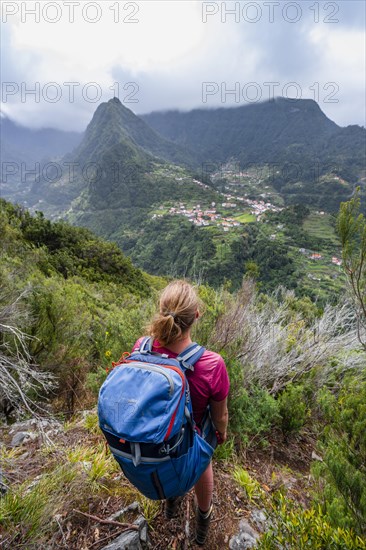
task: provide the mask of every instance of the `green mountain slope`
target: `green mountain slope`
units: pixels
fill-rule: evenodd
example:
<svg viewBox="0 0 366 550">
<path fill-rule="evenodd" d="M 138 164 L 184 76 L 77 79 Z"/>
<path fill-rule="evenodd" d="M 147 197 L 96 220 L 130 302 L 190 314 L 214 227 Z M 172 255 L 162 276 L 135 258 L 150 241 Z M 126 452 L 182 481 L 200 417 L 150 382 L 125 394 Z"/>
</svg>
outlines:
<svg viewBox="0 0 366 550">
<path fill-rule="evenodd" d="M 48 181 L 44 178 L 34 183 L 29 200 L 33 210 L 40 210 L 53 219 L 65 219 L 76 225 L 88 227 L 101 236 L 112 240 L 124 248 L 124 242 L 129 239 L 131 233 L 140 233 L 157 211 L 160 217 L 161 208 L 179 207 L 181 200 L 193 204 L 201 203 L 208 207 L 214 202 L 218 202 L 220 196 L 215 189 L 209 187 L 195 178 L 194 173 L 185 168 L 167 162 L 152 155 L 137 143 L 138 140 L 145 143 L 156 134 L 152 131 L 140 131 L 149 127 L 123 106 L 119 100 L 114 99 L 100 105 L 97 109 L 85 133 L 82 141 L 74 151 L 63 158 L 64 166 L 72 167 L 53 181 Z M 158 146 L 160 137 L 156 142 Z"/>
<path fill-rule="evenodd" d="M 266 161 L 273 160 L 272 155 L 291 145 L 296 144 L 306 145 L 315 150 L 316 146 L 336 131 L 337 125 L 328 119 L 313 100 L 289 101 L 283 98 L 277 100 L 231 108 L 205 109 L 197 109 L 186 113 L 177 111 L 151 113 L 143 116 L 144 120 L 163 135 L 178 143 L 183 143 L 193 148 L 198 148 L 199 152 L 209 160 L 225 161 L 230 156 L 236 156 L 243 155 L 243 160 L 248 154 L 248 161 Z M 251 159 L 249 155 L 254 155 Z"/>
<path fill-rule="evenodd" d="M 24 209 L 0 199 L 0 225 L 2 236 L 2 264 L 3 270 L 9 261 L 21 264 L 30 264 L 27 271 L 37 270 L 45 276 L 60 276 L 66 280 L 75 277 L 83 279 L 85 283 L 102 282 L 121 285 L 125 291 L 143 295 L 149 295 L 150 291 L 149 285 L 143 273 L 132 265 L 131 260 L 125 256 L 115 244 L 100 239 L 87 229 L 78 227 L 74 227 L 64 222 L 50 222 L 40 211 L 33 217 Z M 32 257 L 32 261 L 26 263 L 25 259 Z M 18 269 L 17 275 L 21 275 Z"/>
<path fill-rule="evenodd" d="M 280 173 L 277 183 L 284 196 L 297 192 L 294 184 L 301 182 L 306 184 L 304 192 L 307 198 L 302 201 L 316 199 L 318 178 L 324 175 L 334 173 L 346 180 L 346 185 L 338 200 L 344 200 L 353 188 L 354 183 L 363 175 L 366 168 L 366 129 L 356 126 L 341 128 L 327 118 L 314 100 L 290 100 L 278 97 L 277 100 L 231 108 L 198 109 L 187 112 L 172 111 L 151 113 L 143 116 L 144 120 L 165 137 L 194 150 L 199 154 L 202 162 L 207 164 L 206 171 L 219 169 L 220 164 L 234 158 L 244 167 L 269 164 Z M 289 188 L 283 189 L 289 183 Z"/>
<path fill-rule="evenodd" d="M 121 123 L 119 114 L 124 108 L 118 100 L 112 100 L 99 106 L 87 128 L 80 144 L 73 152 L 66 155 L 61 162 L 63 169 L 60 175 L 56 174 L 47 179 L 41 178 L 39 182 L 34 183 L 30 195 L 31 201 L 41 200 L 52 205 L 58 205 L 64 208 L 68 207 L 73 199 L 77 197 L 83 192 L 87 193 L 93 204 L 101 195 L 106 199 L 110 196 L 114 184 L 128 183 L 134 178 L 139 181 L 143 178 L 144 172 L 148 172 L 152 157 L 130 139 Z M 121 185 L 117 185 L 120 191 L 120 199 L 124 190 Z M 115 197 L 112 192 L 112 201 Z"/>
<path fill-rule="evenodd" d="M 102 153 L 117 142 L 124 139 L 128 142 L 145 150 L 145 152 L 161 159 L 191 167 L 197 164 L 194 160 L 194 156 L 187 153 L 184 148 L 169 141 L 158 134 L 140 118 L 134 114 L 131 110 L 125 107 L 118 98 L 114 98 L 106 103 L 100 104 L 94 113 L 92 121 L 88 126 L 85 133 L 85 138 L 79 146 L 71 153 L 70 158 L 87 159 L 94 153 L 99 157 Z"/>
</svg>

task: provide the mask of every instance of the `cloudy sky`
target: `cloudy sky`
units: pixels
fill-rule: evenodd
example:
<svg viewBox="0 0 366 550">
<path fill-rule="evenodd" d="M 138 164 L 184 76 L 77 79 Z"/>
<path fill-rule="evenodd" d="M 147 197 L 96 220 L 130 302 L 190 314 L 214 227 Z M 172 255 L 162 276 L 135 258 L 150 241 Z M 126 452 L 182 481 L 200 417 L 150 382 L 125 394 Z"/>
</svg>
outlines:
<svg viewBox="0 0 366 550">
<path fill-rule="evenodd" d="M 361 0 L 294 2 L 281 1 L 209 2 L 183 0 L 165 1 L 148 0 L 132 2 L 116 1 L 3 1 L 1 5 L 1 111 L 19 123 L 33 127 L 53 127 L 80 131 L 85 129 L 99 103 L 118 96 L 123 103 L 137 114 L 158 110 L 227 107 L 267 100 L 274 96 L 315 99 L 327 116 L 342 126 L 353 124 L 365 125 L 365 3 Z"/>
</svg>

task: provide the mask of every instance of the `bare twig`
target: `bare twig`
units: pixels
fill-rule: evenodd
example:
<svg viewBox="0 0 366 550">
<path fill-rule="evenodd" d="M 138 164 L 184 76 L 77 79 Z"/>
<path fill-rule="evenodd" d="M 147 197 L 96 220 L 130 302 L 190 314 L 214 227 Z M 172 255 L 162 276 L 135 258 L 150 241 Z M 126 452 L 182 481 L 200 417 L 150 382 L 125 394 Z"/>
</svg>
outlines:
<svg viewBox="0 0 366 550">
<path fill-rule="evenodd" d="M 38 395 L 42 392 L 47 394 L 54 387 L 54 377 L 49 373 L 41 372 L 33 362 L 28 348 L 29 344 L 34 338 L 22 331 L 19 327 L 26 325 L 29 320 L 28 312 L 21 300 L 31 291 L 28 287 L 24 292 L 4 306 L 0 307 L 0 401 L 9 402 L 15 408 L 26 411 L 37 417 L 37 413 L 48 414 L 35 400 L 30 398 L 29 394 Z M 5 301 L 5 296 L 0 296 L 1 302 Z"/>
<path fill-rule="evenodd" d="M 139 526 L 127 523 L 124 523 L 116 521 L 104 519 L 94 515 L 86 513 L 76 509 L 73 509 L 73 512 L 78 513 L 88 518 L 90 518 L 99 523 L 103 524 L 119 526 L 120 527 L 125 529 L 123 530 L 133 530 L 137 531 L 139 530 Z"/>
</svg>

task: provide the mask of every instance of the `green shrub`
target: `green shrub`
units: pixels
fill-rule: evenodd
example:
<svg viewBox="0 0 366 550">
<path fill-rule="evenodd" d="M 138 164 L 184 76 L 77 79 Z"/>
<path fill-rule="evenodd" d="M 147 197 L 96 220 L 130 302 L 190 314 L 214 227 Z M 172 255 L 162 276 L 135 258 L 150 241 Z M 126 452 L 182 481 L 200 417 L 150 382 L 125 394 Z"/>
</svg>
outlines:
<svg viewBox="0 0 366 550">
<path fill-rule="evenodd" d="M 234 438 L 228 438 L 224 443 L 217 446 L 215 450 L 214 456 L 217 461 L 233 461 L 235 455 L 235 451 Z"/>
<path fill-rule="evenodd" d="M 278 402 L 264 389 L 253 385 L 249 390 L 244 389 L 243 370 L 241 365 L 234 360 L 226 360 L 231 386 L 229 397 L 229 423 L 230 431 L 241 440 L 244 444 L 249 446 L 259 442 L 266 445 L 265 435 L 269 432 L 271 428 L 278 420 Z"/>
<path fill-rule="evenodd" d="M 339 393 L 335 395 L 328 390 L 323 390 L 319 397 L 319 404 L 327 424 L 324 429 L 319 443 L 319 452 L 324 459 L 314 464 L 312 470 L 319 483 L 318 492 L 314 500 L 321 505 L 323 511 L 332 525 L 339 525 L 345 528 L 352 528 L 360 534 L 366 535 L 366 436 L 366 382 L 354 377 L 348 376 L 345 380 Z"/>
<path fill-rule="evenodd" d="M 137 499 L 142 509 L 142 513 L 148 524 L 151 529 L 152 527 L 152 523 L 155 518 L 160 512 L 161 508 L 160 503 L 161 502 L 152 500 L 139 493 Z"/>
<path fill-rule="evenodd" d="M 280 418 L 281 429 L 286 437 L 290 434 L 294 433 L 298 433 L 305 423 L 307 415 L 307 407 L 304 398 L 304 388 L 300 385 L 289 384 L 279 397 L 278 401 Z"/>
<path fill-rule="evenodd" d="M 199 342 L 201 345 L 209 347 L 210 345 L 210 339 L 213 328 L 224 309 L 224 301 L 223 292 L 214 289 L 205 285 L 200 285 L 198 289 L 198 294 L 204 305 L 203 314 L 193 328 L 192 337 L 195 341 Z"/>
<path fill-rule="evenodd" d="M 99 435 L 100 434 L 99 421 L 97 413 L 89 413 L 91 414 L 87 414 L 84 421 L 84 425 L 87 430 L 91 433 L 95 435 Z"/>
<path fill-rule="evenodd" d="M 255 499 L 259 499 L 264 493 L 259 484 L 256 480 L 251 477 L 248 471 L 246 471 L 243 467 L 238 466 L 234 468 L 233 475 L 234 480 L 238 483 L 245 492 L 246 496 L 250 502 Z"/>
<path fill-rule="evenodd" d="M 95 371 L 88 372 L 86 376 L 86 381 L 85 385 L 88 390 L 90 390 L 94 397 L 98 397 L 100 388 L 107 376 L 107 370 L 101 367 L 97 367 Z"/>
<path fill-rule="evenodd" d="M 337 527 L 333 527 L 327 520 L 319 508 L 312 508 L 305 510 L 297 506 L 282 495 L 278 495 L 278 501 L 273 503 L 273 508 L 270 519 L 271 525 L 270 529 L 264 534 L 257 546 L 258 550 L 278 550 L 283 549 L 310 550 L 359 550 L 366 549 L 366 543 L 364 539 L 356 535 L 354 531 Z"/>
<path fill-rule="evenodd" d="M 61 407 L 66 409 L 68 414 L 72 415 L 76 408 L 82 408 L 82 401 L 85 397 L 85 383 L 87 379 L 87 388 L 97 395 L 99 388 L 105 377 L 105 369 L 111 366 L 112 361 L 118 361 L 123 351 L 130 351 L 137 337 L 141 335 L 152 308 L 152 300 L 145 299 L 143 303 L 139 296 L 126 294 L 123 288 L 113 283 L 104 283 L 92 284 L 75 277 L 66 279 L 56 276 L 47 278 L 38 276 L 35 280 L 33 292 L 29 300 L 33 321 L 30 331 L 35 338 L 32 342 L 32 354 L 43 369 L 52 372 L 58 380 L 58 388 L 56 392 Z"/>
<path fill-rule="evenodd" d="M 30 301 L 31 310 L 35 320 L 32 328 L 34 337 L 32 352 L 44 370 L 50 371 L 56 378 L 58 382 L 57 394 L 61 399 L 69 415 L 73 414 L 75 407 L 79 404 L 84 392 L 85 375 L 91 364 L 93 348 L 92 343 L 92 335 L 93 319 L 95 312 L 95 305 L 81 284 L 70 279 L 65 280 L 55 276 L 38 282 Z"/>
</svg>

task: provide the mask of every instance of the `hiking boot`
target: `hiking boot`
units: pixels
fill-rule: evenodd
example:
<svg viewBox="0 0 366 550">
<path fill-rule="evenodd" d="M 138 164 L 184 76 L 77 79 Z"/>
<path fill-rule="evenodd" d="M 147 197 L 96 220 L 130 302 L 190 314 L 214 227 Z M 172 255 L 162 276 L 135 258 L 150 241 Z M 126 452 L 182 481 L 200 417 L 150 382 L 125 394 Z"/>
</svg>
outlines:
<svg viewBox="0 0 366 550">
<path fill-rule="evenodd" d="M 171 499 L 166 499 L 165 504 L 165 518 L 169 520 L 176 516 L 179 506 L 182 501 L 184 497 L 180 496 L 181 497 L 169 498 Z"/>
<path fill-rule="evenodd" d="M 213 508 L 212 502 L 209 509 L 206 513 L 202 513 L 202 512 L 197 505 L 196 512 L 196 535 L 195 542 L 199 545 L 203 545 L 205 542 L 208 534 Z"/>
</svg>

